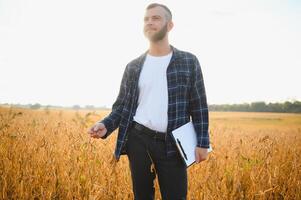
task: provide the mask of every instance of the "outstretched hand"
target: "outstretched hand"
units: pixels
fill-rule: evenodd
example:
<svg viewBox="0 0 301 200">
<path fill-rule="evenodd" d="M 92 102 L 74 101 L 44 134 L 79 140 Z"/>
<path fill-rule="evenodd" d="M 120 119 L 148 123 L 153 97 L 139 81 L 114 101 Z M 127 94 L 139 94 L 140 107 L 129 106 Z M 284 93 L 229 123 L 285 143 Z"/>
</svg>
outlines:
<svg viewBox="0 0 301 200">
<path fill-rule="evenodd" d="M 99 139 L 100 138 L 104 136 L 107 132 L 107 130 L 104 124 L 102 123 L 96 123 L 96 124 L 92 126 L 92 127 L 88 129 L 88 135 L 89 133 L 91 137 Z"/>
</svg>

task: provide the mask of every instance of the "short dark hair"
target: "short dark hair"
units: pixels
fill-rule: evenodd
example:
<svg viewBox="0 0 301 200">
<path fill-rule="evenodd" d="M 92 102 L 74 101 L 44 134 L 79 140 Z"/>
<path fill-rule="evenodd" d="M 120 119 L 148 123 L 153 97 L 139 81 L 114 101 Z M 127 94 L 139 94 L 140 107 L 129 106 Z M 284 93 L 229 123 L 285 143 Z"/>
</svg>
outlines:
<svg viewBox="0 0 301 200">
<path fill-rule="evenodd" d="M 157 3 L 152 3 L 148 5 L 146 9 L 147 10 L 148 10 L 152 8 L 158 7 L 162 7 L 167 13 L 166 16 L 167 20 L 172 20 L 172 14 L 169 8 L 165 5 Z"/>
</svg>

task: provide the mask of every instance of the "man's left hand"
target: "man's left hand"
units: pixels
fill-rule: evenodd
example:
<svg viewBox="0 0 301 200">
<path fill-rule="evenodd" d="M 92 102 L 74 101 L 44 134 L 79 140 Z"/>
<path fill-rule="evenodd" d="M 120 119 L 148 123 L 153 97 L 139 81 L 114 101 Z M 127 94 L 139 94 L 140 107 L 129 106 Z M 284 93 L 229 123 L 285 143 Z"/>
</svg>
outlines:
<svg viewBox="0 0 301 200">
<path fill-rule="evenodd" d="M 195 150 L 196 163 L 199 163 L 207 159 L 208 153 L 208 149 L 206 148 L 196 147 Z"/>
</svg>

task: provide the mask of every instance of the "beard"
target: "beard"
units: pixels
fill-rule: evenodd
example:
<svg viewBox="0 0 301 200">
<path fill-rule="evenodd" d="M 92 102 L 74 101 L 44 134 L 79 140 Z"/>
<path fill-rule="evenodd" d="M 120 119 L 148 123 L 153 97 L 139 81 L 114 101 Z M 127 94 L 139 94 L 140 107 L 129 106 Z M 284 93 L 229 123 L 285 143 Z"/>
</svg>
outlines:
<svg viewBox="0 0 301 200">
<path fill-rule="evenodd" d="M 148 37 L 150 41 L 155 42 L 157 42 L 161 40 L 166 36 L 167 30 L 167 22 L 158 32 L 153 35 Z"/>
</svg>

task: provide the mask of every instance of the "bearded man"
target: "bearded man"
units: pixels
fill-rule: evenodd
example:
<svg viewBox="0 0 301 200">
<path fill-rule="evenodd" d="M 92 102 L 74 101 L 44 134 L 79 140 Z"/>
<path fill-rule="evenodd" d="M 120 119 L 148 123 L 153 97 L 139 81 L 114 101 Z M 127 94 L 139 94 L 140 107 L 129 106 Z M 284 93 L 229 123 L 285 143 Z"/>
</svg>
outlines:
<svg viewBox="0 0 301 200">
<path fill-rule="evenodd" d="M 147 6 L 144 18 L 144 34 L 149 42 L 149 49 L 137 58 L 128 63 L 124 72 L 118 96 L 112 107 L 111 113 L 91 127 L 88 132 L 94 138 L 107 138 L 115 129 L 119 128 L 114 155 L 118 162 L 121 155 L 127 155 L 131 172 L 133 192 L 136 200 L 153 200 L 155 195 L 154 182 L 157 174 L 162 199 L 167 200 L 187 199 L 187 168 L 181 158 L 171 133 L 175 129 L 189 122 L 191 117 L 197 136 L 197 144 L 195 148 L 196 164 L 207 159 L 209 145 L 208 120 L 208 109 L 203 77 L 198 59 L 194 54 L 177 49 L 169 44 L 168 35 L 174 26 L 170 9 L 165 5 L 154 3 Z"/>
</svg>

